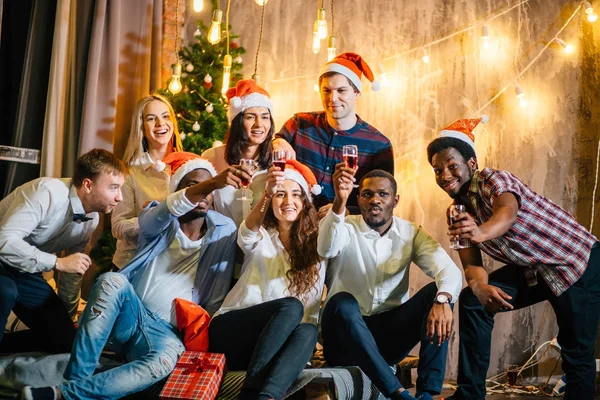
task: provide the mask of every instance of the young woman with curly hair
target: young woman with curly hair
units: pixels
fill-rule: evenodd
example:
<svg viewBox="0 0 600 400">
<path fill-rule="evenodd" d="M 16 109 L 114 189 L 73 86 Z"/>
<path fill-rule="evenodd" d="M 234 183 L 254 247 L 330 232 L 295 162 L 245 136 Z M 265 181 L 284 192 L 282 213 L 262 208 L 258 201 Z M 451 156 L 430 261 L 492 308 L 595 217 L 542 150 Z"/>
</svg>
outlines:
<svg viewBox="0 0 600 400">
<path fill-rule="evenodd" d="M 318 187 L 314 175 L 309 168 L 294 160 L 287 160 L 285 172 L 276 167 L 270 167 L 264 193 L 240 227 L 238 233 L 238 243 L 245 255 L 240 279 L 224 300 L 222 306 L 211 322 L 209 330 L 211 352 L 225 353 L 229 370 L 247 370 L 240 399 L 280 399 L 311 358 L 317 337 L 317 325 L 326 269 L 325 262 L 317 255 L 317 237 L 318 227 L 316 211 L 311 201 L 311 193 L 318 194 Z"/>
</svg>

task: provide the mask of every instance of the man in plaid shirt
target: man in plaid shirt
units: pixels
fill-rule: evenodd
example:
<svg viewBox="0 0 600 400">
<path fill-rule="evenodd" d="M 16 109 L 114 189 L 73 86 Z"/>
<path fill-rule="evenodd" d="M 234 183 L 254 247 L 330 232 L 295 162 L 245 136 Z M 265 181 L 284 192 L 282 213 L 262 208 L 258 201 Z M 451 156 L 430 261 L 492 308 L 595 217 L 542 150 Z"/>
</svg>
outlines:
<svg viewBox="0 0 600 400">
<path fill-rule="evenodd" d="M 343 162 L 342 150 L 344 145 L 356 145 L 358 149 L 357 169 L 355 175 L 357 183 L 369 171 L 379 169 L 394 174 L 394 160 L 391 142 L 383 134 L 356 115 L 356 102 L 363 90 L 361 80 L 363 73 L 370 82 L 374 80 L 372 72 L 360 55 L 353 53 L 342 53 L 323 66 L 319 74 L 319 84 L 322 103 L 325 111 L 296 114 L 288 120 L 276 135 L 273 144 L 274 149 L 284 149 L 288 158 L 295 158 L 310 167 L 322 189 L 321 194 L 315 197 L 314 202 L 321 218 L 326 215 L 335 197 L 332 176 L 338 163 Z M 355 189 L 348 202 L 348 210 L 354 214 L 360 214 L 357 202 L 357 190 Z M 378 82 L 373 82 L 372 90 L 378 90 Z"/>
<path fill-rule="evenodd" d="M 452 239 L 468 239 L 473 246 L 459 250 L 468 285 L 459 296 L 459 327 L 460 337 L 458 389 L 450 399 L 484 399 L 486 392 L 485 382 L 490 356 L 491 337 L 495 313 L 519 309 L 546 300 L 550 302 L 555 312 L 559 329 L 558 342 L 560 346 L 567 383 L 565 399 L 594 399 L 595 367 L 594 346 L 597 334 L 600 314 L 600 254 L 596 238 L 576 221 L 569 213 L 548 199 L 534 192 L 510 172 L 485 168 L 479 171 L 476 158 L 472 130 L 482 119 L 470 120 L 460 120 L 446 128 L 428 146 L 428 159 L 433 167 L 438 185 L 458 204 L 464 204 L 467 211 L 458 215 L 448 230 Z M 506 265 L 489 274 L 483 267 L 481 251 Z"/>
</svg>

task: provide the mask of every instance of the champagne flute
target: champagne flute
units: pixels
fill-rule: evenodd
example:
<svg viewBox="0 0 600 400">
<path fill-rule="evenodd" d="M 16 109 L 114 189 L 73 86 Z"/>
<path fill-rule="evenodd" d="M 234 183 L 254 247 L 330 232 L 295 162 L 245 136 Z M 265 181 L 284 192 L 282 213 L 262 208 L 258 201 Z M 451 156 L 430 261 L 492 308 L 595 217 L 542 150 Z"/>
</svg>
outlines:
<svg viewBox="0 0 600 400">
<path fill-rule="evenodd" d="M 286 154 L 284 150 L 279 149 L 277 150 L 273 150 L 272 153 L 272 162 L 273 166 L 279 167 L 282 172 L 285 171 L 286 163 Z M 277 184 L 276 190 L 283 190 L 281 184 Z"/>
<path fill-rule="evenodd" d="M 451 226 L 455 222 L 458 215 L 465 212 L 465 206 L 461 204 L 452 204 L 449 208 L 449 213 L 448 213 Z M 456 240 L 451 240 L 450 248 L 457 250 L 471 247 L 471 242 L 467 239 L 458 239 Z"/>
<path fill-rule="evenodd" d="M 344 161 L 346 167 L 352 169 L 355 173 L 358 168 L 358 149 L 356 145 L 344 145 L 342 149 Z M 359 186 L 355 184 L 353 187 L 356 188 Z"/>
<path fill-rule="evenodd" d="M 252 176 L 255 170 L 256 166 L 254 159 L 240 159 L 240 166 L 244 168 L 248 174 Z M 248 187 L 252 180 L 241 179 L 242 189 L 242 197 L 239 199 L 244 201 L 251 200 L 248 196 Z"/>
</svg>

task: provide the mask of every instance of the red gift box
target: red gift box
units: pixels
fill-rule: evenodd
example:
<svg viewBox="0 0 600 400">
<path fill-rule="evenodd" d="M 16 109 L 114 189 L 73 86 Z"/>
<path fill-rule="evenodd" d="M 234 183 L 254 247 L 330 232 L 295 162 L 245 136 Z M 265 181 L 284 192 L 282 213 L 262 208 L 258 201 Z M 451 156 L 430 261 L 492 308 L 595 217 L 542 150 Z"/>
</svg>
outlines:
<svg viewBox="0 0 600 400">
<path fill-rule="evenodd" d="M 226 367 L 224 354 L 185 351 L 180 358 L 162 390 L 159 397 L 166 400 L 173 399 L 196 399 L 211 400 L 216 398 L 223 376 Z"/>
</svg>

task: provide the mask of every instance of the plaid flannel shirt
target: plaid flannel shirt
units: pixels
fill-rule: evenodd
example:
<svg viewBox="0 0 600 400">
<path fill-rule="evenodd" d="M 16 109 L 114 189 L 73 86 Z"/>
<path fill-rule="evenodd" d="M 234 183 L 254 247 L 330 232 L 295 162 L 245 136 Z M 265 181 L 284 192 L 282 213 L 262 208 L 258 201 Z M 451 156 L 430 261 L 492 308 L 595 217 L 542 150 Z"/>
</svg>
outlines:
<svg viewBox="0 0 600 400">
<path fill-rule="evenodd" d="M 473 216 L 479 225 L 490 219 L 493 213 L 493 201 L 502 194 L 509 192 L 515 196 L 519 204 L 517 219 L 513 226 L 503 236 L 475 245 L 481 250 L 500 262 L 524 266 L 529 287 L 537 284 L 539 274 L 557 297 L 578 280 L 585 272 L 592 247 L 597 239 L 582 226 L 565 210 L 548 199 L 534 192 L 518 178 L 509 172 L 486 168 L 474 173 L 467 195 Z"/>
<path fill-rule="evenodd" d="M 394 175 L 394 159 L 391 141 L 376 129 L 357 116 L 357 123 L 351 129 L 344 131 L 337 131 L 328 124 L 325 112 L 311 112 L 309 113 L 299 113 L 287 121 L 275 137 L 285 139 L 295 150 L 297 159 L 308 166 L 314 173 L 318 183 L 322 188 L 322 193 L 313 200 L 317 209 L 321 206 L 332 202 L 335 196 L 332 179 L 336 164 L 343 161 L 342 149 L 344 145 L 356 145 L 358 149 L 358 169 L 355 176 L 357 182 L 368 172 L 375 169 L 382 169 Z M 356 188 L 348 200 L 348 206 L 357 206 Z"/>
</svg>

